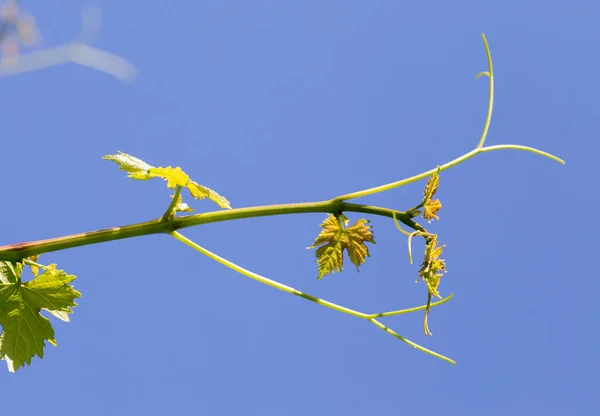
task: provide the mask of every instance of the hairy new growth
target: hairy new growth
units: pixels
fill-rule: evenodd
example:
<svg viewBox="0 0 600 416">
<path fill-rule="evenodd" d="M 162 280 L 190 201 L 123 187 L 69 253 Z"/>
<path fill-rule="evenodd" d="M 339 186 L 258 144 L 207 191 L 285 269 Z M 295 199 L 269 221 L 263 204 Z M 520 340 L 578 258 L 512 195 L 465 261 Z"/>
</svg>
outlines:
<svg viewBox="0 0 600 416">
<path fill-rule="evenodd" d="M 365 262 L 365 258 L 371 256 L 365 242 L 375 244 L 374 238 L 371 230 L 371 226 L 367 225 L 369 221 L 365 219 L 360 219 L 352 227 L 347 227 L 349 220 L 342 214 L 337 215 L 330 214 L 321 225 L 323 229 L 313 244 L 307 248 L 311 249 L 320 246 L 316 251 L 317 262 L 319 271 L 318 280 L 330 273 L 341 272 L 343 268 L 343 252 L 346 250 L 351 261 L 355 265 L 358 271 L 360 265 Z"/>
</svg>

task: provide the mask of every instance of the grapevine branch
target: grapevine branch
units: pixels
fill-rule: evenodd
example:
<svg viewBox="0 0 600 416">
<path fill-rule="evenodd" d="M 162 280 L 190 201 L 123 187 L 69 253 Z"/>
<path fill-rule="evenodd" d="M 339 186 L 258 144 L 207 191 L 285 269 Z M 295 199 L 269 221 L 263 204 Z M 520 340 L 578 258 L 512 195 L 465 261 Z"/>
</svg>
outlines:
<svg viewBox="0 0 600 416">
<path fill-rule="evenodd" d="M 209 251 L 183 236 L 177 231 L 185 228 L 210 223 L 265 216 L 313 213 L 327 213 L 335 215 L 339 221 L 338 227 L 344 228 L 343 212 L 355 212 L 391 218 L 400 231 L 408 237 L 408 249 L 409 259 L 412 263 L 411 242 L 414 236 L 423 236 L 431 252 L 436 247 L 437 235 L 428 233 L 426 229 L 413 220 L 418 209 L 430 202 L 435 189 L 418 205 L 406 211 L 348 202 L 349 200 L 386 191 L 421 180 L 451 168 L 479 154 L 499 150 L 520 150 L 534 153 L 564 164 L 563 160 L 549 153 L 526 146 L 510 144 L 484 146 L 492 116 L 494 89 L 492 61 L 486 38 L 482 35 L 487 57 L 489 70 L 481 73 L 477 77 L 485 75 L 489 78 L 489 97 L 487 114 L 481 138 L 474 149 L 442 165 L 412 177 L 343 195 L 324 201 L 261 206 L 215 211 L 177 217 L 176 212 L 184 209 L 179 206 L 182 186 L 187 187 L 195 198 L 212 198 L 223 207 L 230 208 L 227 200 L 212 191 L 192 181 L 178 168 L 155 168 L 140 160 L 127 155 L 117 155 L 116 158 L 128 158 L 128 163 L 134 163 L 124 167 L 134 179 L 146 180 L 152 177 L 161 177 L 169 181 L 169 187 L 177 189 L 167 210 L 160 218 L 141 223 L 38 241 L 14 244 L 0 247 L 0 261 L 11 262 L 22 262 L 26 259 L 39 254 L 110 241 L 153 234 L 166 234 L 222 264 L 248 277 L 267 285 L 337 311 L 366 320 L 395 337 L 419 350 L 454 364 L 453 360 L 423 347 L 403 337 L 381 323 L 378 319 L 422 310 L 426 311 L 424 324 L 425 332 L 429 334 L 426 318 L 430 307 L 447 302 L 453 294 L 437 302 L 431 303 L 432 295 L 437 296 L 437 288 L 429 292 L 427 305 L 414 308 L 370 314 L 351 309 L 305 293 L 250 271 Z M 429 254 L 429 264 L 422 269 L 426 273 L 430 272 L 430 266 L 437 262 L 437 266 L 445 268 L 443 260 L 438 259 L 442 245 L 436 254 Z M 401 227 L 401 223 L 413 231 L 406 231 Z M 58 273 L 53 267 L 50 272 Z M 24 263 L 33 264 L 29 259 Z M 369 229 L 365 225 L 363 231 Z"/>
<path fill-rule="evenodd" d="M 491 111 L 493 107 L 493 77 L 491 56 L 486 38 L 482 35 L 488 59 L 489 72 L 482 72 L 477 76 L 488 75 L 490 82 L 490 95 L 488 103 L 488 113 L 480 142 L 476 148 L 445 164 L 405 179 L 339 196 L 327 201 L 258 206 L 208 212 L 168 220 L 167 210 L 161 221 L 153 220 L 146 222 L 37 241 L 13 244 L 0 247 L 0 261 L 18 261 L 28 256 L 93 244 L 153 234 L 168 233 L 172 231 L 198 225 L 231 220 L 266 216 L 311 213 L 359 212 L 391 218 L 395 215 L 398 220 L 417 231 L 426 231 L 405 212 L 386 208 L 343 202 L 350 199 L 354 199 L 386 191 L 412 183 L 428 177 L 436 172 L 445 171 L 481 153 L 499 150 L 520 150 L 534 153 L 564 164 L 563 160 L 556 156 L 538 149 L 526 146 L 510 144 L 483 147 L 491 120 Z"/>
</svg>

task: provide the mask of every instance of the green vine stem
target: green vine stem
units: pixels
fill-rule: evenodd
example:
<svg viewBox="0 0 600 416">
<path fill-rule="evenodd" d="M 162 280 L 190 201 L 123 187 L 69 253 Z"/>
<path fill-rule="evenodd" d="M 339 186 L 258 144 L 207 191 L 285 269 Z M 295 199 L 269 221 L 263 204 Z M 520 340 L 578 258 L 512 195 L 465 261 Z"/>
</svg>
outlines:
<svg viewBox="0 0 600 416">
<path fill-rule="evenodd" d="M 167 220 L 153 220 L 135 224 L 48 239 L 2 246 L 0 248 L 0 261 L 19 261 L 29 256 L 111 241 L 148 235 L 166 233 L 176 230 L 210 223 L 255 217 L 311 213 L 323 213 L 354 212 L 376 215 L 392 218 L 395 213 L 399 221 L 412 228 L 423 231 L 422 227 L 416 223 L 404 212 L 380 207 L 347 203 L 334 200 L 329 201 L 261 206 L 215 211 L 185 216 Z"/>
<path fill-rule="evenodd" d="M 45 270 L 49 269 L 49 267 L 38 263 L 28 259 L 24 259 L 23 262 L 24 264 L 35 267 Z"/>
<path fill-rule="evenodd" d="M 393 213 L 393 218 L 395 225 L 399 231 L 408 237 L 407 241 L 408 245 L 408 255 L 409 263 L 413 265 L 412 252 L 412 238 L 415 236 L 423 235 L 424 236 L 430 236 L 430 234 L 426 232 L 420 230 L 414 231 L 410 233 L 404 230 L 400 225 L 397 220 L 395 213 Z"/>
<path fill-rule="evenodd" d="M 483 131 L 479 142 L 476 148 L 482 148 L 486 139 L 489 128 L 491 121 L 494 99 L 494 77 L 492 61 L 491 55 L 488 43 L 486 38 L 484 34 L 482 34 L 482 37 L 487 57 L 489 71 L 482 72 L 476 76 L 476 79 L 483 75 L 487 75 L 489 79 L 489 91 L 488 106 L 486 118 Z"/>
<path fill-rule="evenodd" d="M 371 188 L 356 192 L 343 195 L 335 199 L 341 201 L 358 198 L 382 192 L 413 183 L 430 176 L 437 171 L 444 171 L 461 163 L 479 154 L 492 151 L 508 149 L 528 151 L 536 154 L 544 156 L 565 165 L 564 160 L 541 150 L 526 146 L 509 144 L 497 145 L 477 148 L 445 164 L 414 176 L 395 182 Z"/>
<path fill-rule="evenodd" d="M 289 293 L 334 310 L 363 319 L 367 320 L 391 335 L 416 349 L 453 364 L 457 364 L 454 360 L 423 347 L 404 337 L 379 322 L 376 318 L 404 314 L 423 310 L 428 307 L 425 305 L 413 308 L 374 314 L 368 314 L 351 309 L 316 297 L 270 279 L 248 270 L 204 248 L 176 231 L 174 231 L 169 234 L 179 241 L 225 266 L 239 273 L 252 279 L 285 292 Z M 430 306 L 436 306 L 444 303 L 451 299 L 453 294 L 440 301 L 431 304 Z"/>
<path fill-rule="evenodd" d="M 485 141 L 488 133 L 492 115 L 494 98 L 494 83 L 492 61 L 490 50 L 485 36 L 483 33 L 482 36 L 486 52 L 489 70 L 478 74 L 476 79 L 483 75 L 487 75 L 489 79 L 489 93 L 487 113 L 482 134 L 479 143 L 475 149 L 447 163 L 436 168 L 402 180 L 352 193 L 339 196 L 337 200 L 347 200 L 362 197 L 389 190 L 415 182 L 430 176 L 436 172 L 444 171 L 480 153 L 504 149 L 510 149 L 528 151 L 543 156 L 547 157 L 560 163 L 565 164 L 563 160 L 551 154 L 531 147 L 518 145 L 508 144 L 483 147 Z"/>
<path fill-rule="evenodd" d="M 353 193 L 340 196 L 328 201 L 261 206 L 234 209 L 225 211 L 215 211 L 181 217 L 168 221 L 159 221 L 153 220 L 142 223 L 49 239 L 10 245 L 0 247 L 0 261 L 17 261 L 32 255 L 62 250 L 70 248 L 152 234 L 167 233 L 173 230 L 209 223 L 255 217 L 279 215 L 309 213 L 320 213 L 357 212 L 382 216 L 390 218 L 396 213 L 397 219 L 415 230 L 425 231 L 422 227 L 413 221 L 410 215 L 405 212 L 379 207 L 348 203 L 343 200 L 361 197 L 393 189 L 428 177 L 437 171 L 444 171 L 465 161 L 480 153 L 498 150 L 509 149 L 529 151 L 549 158 L 563 164 L 563 160 L 546 152 L 526 146 L 514 145 L 494 145 L 475 149 L 450 162 L 412 177 L 377 187 Z"/>
<path fill-rule="evenodd" d="M 177 186 L 176 189 L 175 193 L 172 197 L 172 200 L 170 204 L 161 218 L 162 221 L 167 221 L 171 216 L 175 214 L 174 211 L 175 207 L 177 204 L 181 193 L 182 187 L 183 186 Z"/>
</svg>

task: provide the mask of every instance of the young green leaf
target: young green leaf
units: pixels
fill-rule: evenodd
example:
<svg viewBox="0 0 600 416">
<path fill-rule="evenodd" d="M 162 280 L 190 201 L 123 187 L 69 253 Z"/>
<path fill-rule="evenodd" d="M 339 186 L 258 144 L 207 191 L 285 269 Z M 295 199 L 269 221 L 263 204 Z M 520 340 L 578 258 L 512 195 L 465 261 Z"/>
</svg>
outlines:
<svg viewBox="0 0 600 416">
<path fill-rule="evenodd" d="M 424 331 L 426 335 L 433 335 L 429 329 L 427 320 L 431 304 L 431 298 L 434 296 L 441 299 L 438 289 L 442 275 L 446 272 L 446 267 L 445 260 L 440 259 L 444 246 L 438 246 L 437 238 L 437 234 L 434 234 L 426 239 L 426 247 L 424 256 L 424 260 L 419 271 L 419 278 L 424 280 L 428 289 L 428 299 L 427 306 L 424 317 Z"/>
<path fill-rule="evenodd" d="M 343 251 L 347 250 L 349 258 L 359 271 L 360 266 L 370 254 L 365 242 L 369 242 L 375 244 L 374 238 L 371 230 L 371 226 L 367 225 L 369 221 L 365 219 L 358 220 L 353 226 L 346 228 L 348 220 L 344 215 L 340 215 L 339 219 L 331 213 L 320 225 L 323 229 L 309 249 L 320 246 L 315 253 L 317 258 L 318 270 L 318 280 L 328 274 L 342 271 L 343 267 Z"/>
<path fill-rule="evenodd" d="M 211 200 L 216 203 L 222 208 L 232 209 L 230 203 L 227 199 L 208 187 L 203 186 L 192 180 L 186 185 L 186 186 L 192 196 L 197 199 L 202 199 L 207 198 Z"/>
<path fill-rule="evenodd" d="M 146 180 L 151 179 L 151 176 L 148 176 L 148 171 L 154 167 L 139 159 L 130 155 L 120 152 L 116 155 L 107 155 L 103 156 L 103 159 L 115 162 L 119 165 L 119 169 L 124 170 L 128 173 L 128 177 L 130 177 L 139 180 Z"/>
<path fill-rule="evenodd" d="M 180 167 L 173 168 L 170 166 L 165 167 L 154 167 L 149 170 L 150 177 L 156 177 L 164 179 L 167 183 L 167 188 L 176 188 L 179 184 L 179 186 L 186 187 L 190 179 L 188 175 L 183 172 Z"/>
<path fill-rule="evenodd" d="M 11 284 L 17 282 L 20 278 L 23 266 L 22 263 L 16 263 L 0 261 L 0 284 Z M 0 303 L 0 308 L 2 305 Z"/>
<path fill-rule="evenodd" d="M 439 168 L 429 179 L 427 183 L 424 192 L 423 207 L 424 209 L 423 216 L 429 223 L 433 219 L 439 219 L 437 216 L 437 212 L 443 207 L 439 199 L 431 200 L 436 193 L 439 186 L 439 174 L 438 176 Z"/>
<path fill-rule="evenodd" d="M 431 200 L 431 199 L 436 193 L 438 189 L 439 185 L 439 178 L 438 171 L 437 171 L 429 178 L 424 191 L 424 201 L 426 201 Z"/>
<path fill-rule="evenodd" d="M 178 186 L 186 187 L 195 199 L 202 199 L 207 198 L 216 203 L 222 208 L 232 209 L 228 200 L 211 189 L 201 185 L 190 179 L 189 176 L 178 167 L 174 168 L 169 166 L 165 168 L 161 167 L 149 169 L 149 175 L 152 177 L 160 177 L 167 181 L 167 186 L 170 188 L 174 188 Z"/>
<path fill-rule="evenodd" d="M 435 199 L 437 200 L 431 200 L 425 203 L 423 217 L 429 222 L 434 219 L 439 219 L 438 215 L 437 217 L 437 213 L 442 207 L 442 205 L 439 199 Z"/>
<path fill-rule="evenodd" d="M 227 199 L 211 189 L 199 184 L 191 179 L 180 167 L 155 167 L 137 158 L 127 154 L 120 152 L 116 155 L 106 155 L 102 158 L 119 164 L 119 168 L 128 172 L 128 177 L 140 180 L 147 180 L 155 177 L 167 180 L 167 188 L 175 188 L 178 186 L 186 187 L 195 199 L 210 199 L 222 208 L 231 209 L 231 205 Z"/>
<path fill-rule="evenodd" d="M 437 238 L 437 234 L 434 234 L 427 239 L 426 247 L 424 256 L 424 260 L 419 271 L 419 278 L 423 278 L 428 288 L 428 292 L 433 296 L 441 298 L 437 290 L 439 286 L 441 275 L 446 272 L 446 267 L 445 260 L 439 259 L 445 246 L 438 246 Z"/>
<path fill-rule="evenodd" d="M 82 296 L 70 284 L 76 277 L 56 268 L 54 264 L 49 265 L 42 274 L 32 280 L 25 282 L 21 281 L 22 266 L 20 263 L 0 262 L 0 324 L 2 328 L 0 335 L 0 358 L 7 361 L 9 371 L 14 372 L 26 364 L 30 364 L 32 358 L 36 355 L 42 358 L 46 340 L 56 346 L 53 329 L 49 320 L 41 315 L 40 310 L 45 309 L 62 320 L 69 321 L 69 315 L 76 304 L 73 300 Z"/>
</svg>

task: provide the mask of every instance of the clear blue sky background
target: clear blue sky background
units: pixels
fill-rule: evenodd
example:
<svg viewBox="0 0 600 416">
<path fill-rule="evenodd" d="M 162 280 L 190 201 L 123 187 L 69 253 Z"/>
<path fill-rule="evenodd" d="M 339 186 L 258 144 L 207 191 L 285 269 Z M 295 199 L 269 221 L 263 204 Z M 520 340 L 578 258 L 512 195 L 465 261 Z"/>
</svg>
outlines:
<svg viewBox="0 0 600 416">
<path fill-rule="evenodd" d="M 337 415 L 435 414 L 466 415 L 597 414 L 599 322 L 596 304 L 597 184 L 600 41 L 600 4 L 596 1 L 281 1 L 103 1 L 104 24 L 95 45 L 130 60 L 139 70 L 138 82 L 128 86 L 101 72 L 71 64 L 1 79 L 2 163 L 1 244 L 42 239 L 158 218 L 171 199 L 162 181 L 134 182 L 100 156 L 122 150 L 156 165 L 179 165 L 198 181 L 227 196 L 235 207 L 320 200 L 415 175 L 469 151 L 478 141 L 486 111 L 488 81 L 474 76 L 487 68 L 481 33 L 488 37 L 497 73 L 495 111 L 487 144 L 515 143 L 541 148 L 565 158 L 565 167 L 530 153 L 507 151 L 484 154 L 442 174 L 439 195 L 444 205 L 440 221 L 428 226 L 446 245 L 448 271 L 439 290 L 456 297 L 430 314 L 431 338 L 422 334 L 422 313 L 386 319 L 385 323 L 409 338 L 457 360 L 457 367 L 419 352 L 363 321 L 322 307 L 249 280 L 165 236 L 137 238 L 43 255 L 40 260 L 80 276 L 74 284 L 83 294 L 70 324 L 54 320 L 59 345 L 14 375 L 0 370 L 2 414 Z M 420 305 L 426 300 L 424 284 L 414 284 L 419 266 L 407 264 L 406 240 L 387 219 L 372 218 L 377 245 L 359 274 L 352 267 L 317 282 L 314 252 L 304 249 L 313 242 L 325 215 L 313 214 L 218 223 L 187 230 L 183 234 L 238 264 L 312 294 L 368 313 Z M 82 2 L 28 1 L 22 4 L 38 19 L 44 48 L 66 42 L 79 31 Z M 406 210 L 420 200 L 423 182 L 357 201 Z M 217 209 L 210 201 L 188 201 L 199 211 Z M 419 240 L 414 249 L 420 257 L 424 246 Z"/>
</svg>

